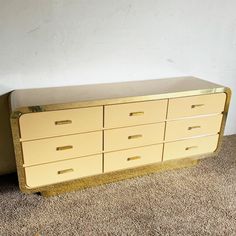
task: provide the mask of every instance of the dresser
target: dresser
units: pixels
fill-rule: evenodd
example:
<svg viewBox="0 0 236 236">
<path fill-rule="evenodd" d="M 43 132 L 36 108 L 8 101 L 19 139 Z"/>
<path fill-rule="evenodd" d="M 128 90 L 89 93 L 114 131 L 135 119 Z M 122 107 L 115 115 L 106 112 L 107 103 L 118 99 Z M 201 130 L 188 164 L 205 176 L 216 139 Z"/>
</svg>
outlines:
<svg viewBox="0 0 236 236">
<path fill-rule="evenodd" d="M 218 153 L 223 134 L 230 100 L 231 93 L 229 88 L 193 77 L 179 77 L 174 78 L 117 83 L 33 89 L 16 90 L 12 92 L 10 97 L 11 117 L 11 124 L 14 143 L 17 169 L 20 189 L 27 193 L 40 192 L 45 196 L 73 190 L 112 182 L 155 172 L 160 170 L 184 167 L 196 164 L 201 158 Z"/>
</svg>

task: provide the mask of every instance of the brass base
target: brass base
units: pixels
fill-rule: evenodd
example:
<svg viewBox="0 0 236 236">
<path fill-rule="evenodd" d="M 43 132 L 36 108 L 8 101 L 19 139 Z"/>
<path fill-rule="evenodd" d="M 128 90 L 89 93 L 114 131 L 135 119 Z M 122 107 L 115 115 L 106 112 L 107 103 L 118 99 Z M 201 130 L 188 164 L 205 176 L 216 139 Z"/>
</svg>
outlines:
<svg viewBox="0 0 236 236">
<path fill-rule="evenodd" d="M 109 173 L 96 176 L 89 177 L 78 180 L 65 183 L 59 186 L 61 187 L 52 186 L 50 190 L 40 192 L 41 196 L 48 197 L 55 196 L 64 193 L 84 189 L 110 183 L 132 178 L 142 176 L 149 174 L 156 173 L 161 171 L 177 169 L 195 166 L 200 162 L 200 159 L 192 158 L 184 158 L 186 159 L 174 160 L 168 161 L 160 163 L 148 165 L 132 169 L 128 169 Z"/>
</svg>

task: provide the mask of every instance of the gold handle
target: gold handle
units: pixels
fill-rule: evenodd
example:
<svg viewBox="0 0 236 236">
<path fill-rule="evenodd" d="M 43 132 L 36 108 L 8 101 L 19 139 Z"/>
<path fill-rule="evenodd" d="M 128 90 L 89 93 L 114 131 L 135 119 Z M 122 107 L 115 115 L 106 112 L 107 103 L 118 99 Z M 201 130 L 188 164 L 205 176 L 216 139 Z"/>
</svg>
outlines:
<svg viewBox="0 0 236 236">
<path fill-rule="evenodd" d="M 140 134 L 138 135 L 136 135 L 128 136 L 128 139 L 134 139 L 141 138 L 143 136 Z"/>
<path fill-rule="evenodd" d="M 71 145 L 67 145 L 69 146 L 65 146 L 57 147 L 56 150 L 59 151 L 71 149 L 74 147 Z"/>
<path fill-rule="evenodd" d="M 137 116 L 144 115 L 144 112 L 142 111 L 138 112 L 132 112 L 128 115 L 131 116 Z"/>
<path fill-rule="evenodd" d="M 201 107 L 205 105 L 203 104 L 194 104 L 196 105 L 192 105 L 191 108 Z"/>
<path fill-rule="evenodd" d="M 71 124 L 72 122 L 72 120 L 62 120 L 60 121 L 55 121 L 55 125 L 60 125 Z"/>
<path fill-rule="evenodd" d="M 141 159 L 141 156 L 136 156 L 128 158 L 127 157 L 127 161 L 129 161 Z"/>
<path fill-rule="evenodd" d="M 63 174 L 75 171 L 71 168 L 72 169 L 67 169 L 58 171 L 57 173 L 59 174 Z"/>
<path fill-rule="evenodd" d="M 191 149 L 198 148 L 198 146 L 189 146 L 191 147 L 186 147 L 185 149 L 186 151 Z"/>
<path fill-rule="evenodd" d="M 201 128 L 201 126 L 192 126 L 187 128 L 189 129 L 187 130 L 198 129 L 196 128 Z"/>
</svg>

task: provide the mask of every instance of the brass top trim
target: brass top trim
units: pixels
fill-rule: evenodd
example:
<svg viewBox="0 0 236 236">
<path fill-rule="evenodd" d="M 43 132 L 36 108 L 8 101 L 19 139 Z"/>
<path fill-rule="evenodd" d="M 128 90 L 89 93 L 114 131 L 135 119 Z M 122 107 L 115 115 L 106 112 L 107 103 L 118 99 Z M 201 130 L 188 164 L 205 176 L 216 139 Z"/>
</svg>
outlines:
<svg viewBox="0 0 236 236">
<path fill-rule="evenodd" d="M 224 92 L 225 87 L 203 80 L 193 77 L 179 77 L 175 78 L 171 78 L 139 81 L 133 81 L 117 83 L 96 84 L 88 85 L 71 86 L 48 88 L 26 89 L 13 91 L 10 96 L 10 106 L 12 112 L 19 111 L 22 113 L 27 113 L 32 112 L 32 107 L 39 107 L 40 109 L 34 109 L 35 112 L 40 112 L 40 110 L 47 111 L 89 106 L 95 106 L 107 104 L 113 104 L 129 102 L 142 101 L 157 99 L 162 99 L 172 97 L 185 96 L 196 95 L 219 92 Z"/>
</svg>

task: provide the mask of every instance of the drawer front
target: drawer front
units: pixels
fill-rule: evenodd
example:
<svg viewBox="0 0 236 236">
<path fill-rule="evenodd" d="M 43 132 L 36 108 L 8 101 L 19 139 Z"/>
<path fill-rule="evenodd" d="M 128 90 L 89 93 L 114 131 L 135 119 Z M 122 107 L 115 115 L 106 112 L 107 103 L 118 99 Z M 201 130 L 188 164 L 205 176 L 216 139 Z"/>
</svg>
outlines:
<svg viewBox="0 0 236 236">
<path fill-rule="evenodd" d="M 102 173 L 102 155 L 93 155 L 95 156 L 84 157 L 73 160 L 63 161 L 59 162 L 35 166 L 25 168 L 26 182 L 27 186 L 31 188 L 39 187 L 62 182 L 79 178 Z"/>
<path fill-rule="evenodd" d="M 164 135 L 164 131 L 165 123 L 163 122 L 164 123 L 159 123 L 155 124 L 138 126 L 118 129 L 106 130 L 104 132 L 104 147 L 105 151 L 119 150 L 124 149 L 135 147 L 148 145 L 155 144 L 162 142 L 163 142 Z"/>
<path fill-rule="evenodd" d="M 218 94 L 213 94 L 196 96 L 179 98 L 171 99 L 169 101 L 168 115 L 168 119 L 173 119 L 182 117 L 186 117 L 202 115 L 209 114 L 220 113 L 225 110 L 224 109 L 226 97 L 226 93 L 216 93 Z"/>
<path fill-rule="evenodd" d="M 217 134 L 220 130 L 222 118 L 222 114 L 218 115 L 198 118 L 180 119 L 182 120 L 171 121 L 167 122 L 165 140 L 168 141 L 174 141 L 174 140 L 186 138 L 200 135 L 209 134 Z"/>
<path fill-rule="evenodd" d="M 211 153 L 215 151 L 217 147 L 219 135 L 212 135 L 214 136 L 210 136 L 199 138 L 195 138 L 187 140 L 183 140 L 164 144 L 164 154 L 163 161 L 181 158 L 197 155 L 209 153 Z"/>
<path fill-rule="evenodd" d="M 126 150 L 108 153 L 104 154 L 104 172 L 108 172 L 118 170 L 135 167 L 148 164 L 154 163 L 161 162 L 162 158 L 162 152 L 163 144 L 158 144 L 160 145 L 156 145 L 145 147 Z"/>
<path fill-rule="evenodd" d="M 168 100 L 159 100 L 155 101 L 141 102 L 115 105 L 111 105 L 105 106 L 105 127 L 107 128 L 111 128 L 128 126 L 152 123 L 163 121 L 166 119 L 167 101 Z"/>
<path fill-rule="evenodd" d="M 32 141 L 22 142 L 23 156 L 25 166 L 31 165 L 40 164 L 73 158 L 89 155 L 97 154 L 102 152 L 102 131 L 95 132 L 81 134 L 73 135 L 59 137 Z"/>
<path fill-rule="evenodd" d="M 89 108 L 71 109 L 65 110 L 46 112 L 32 113 L 24 114 L 21 116 L 19 121 L 20 123 L 21 138 L 24 140 L 36 139 L 49 137 L 86 132 L 93 131 L 102 129 L 103 119 L 103 107 L 91 107 Z"/>
</svg>

